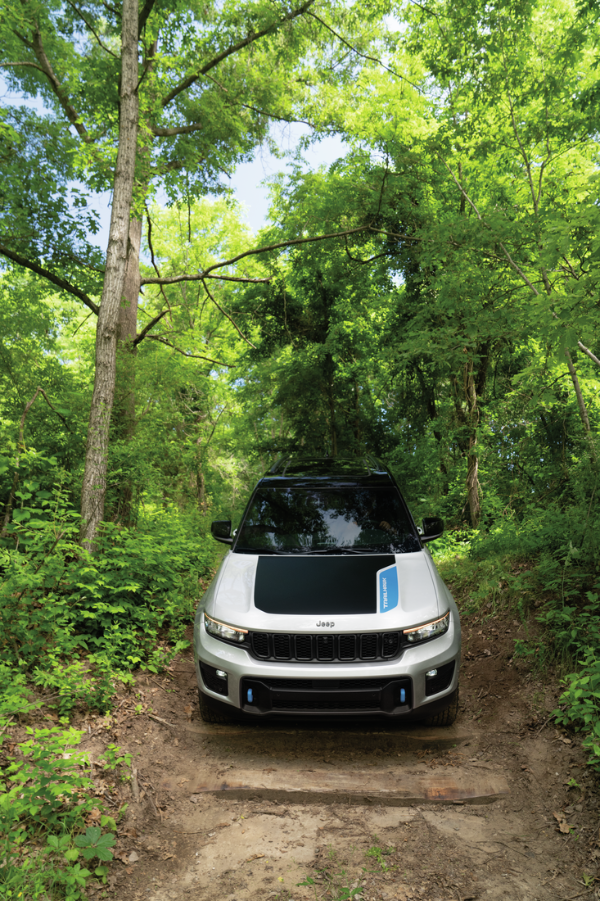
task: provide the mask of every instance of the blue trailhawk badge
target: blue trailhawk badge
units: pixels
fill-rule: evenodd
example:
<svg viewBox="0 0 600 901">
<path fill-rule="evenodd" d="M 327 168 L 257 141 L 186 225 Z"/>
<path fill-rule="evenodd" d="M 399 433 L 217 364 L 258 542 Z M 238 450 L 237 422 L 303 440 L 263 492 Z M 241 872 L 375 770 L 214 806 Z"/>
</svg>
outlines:
<svg viewBox="0 0 600 901">
<path fill-rule="evenodd" d="M 398 580 L 396 565 L 395 564 L 377 572 L 377 580 L 378 610 L 381 614 L 387 612 L 397 607 L 399 595 Z"/>
</svg>

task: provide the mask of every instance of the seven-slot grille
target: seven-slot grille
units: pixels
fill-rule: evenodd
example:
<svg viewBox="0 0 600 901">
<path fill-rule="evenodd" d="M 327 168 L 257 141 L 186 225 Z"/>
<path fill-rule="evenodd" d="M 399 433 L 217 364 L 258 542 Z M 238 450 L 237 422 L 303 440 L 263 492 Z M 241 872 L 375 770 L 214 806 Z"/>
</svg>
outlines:
<svg viewBox="0 0 600 901">
<path fill-rule="evenodd" d="M 250 637 L 251 654 L 256 658 L 262 660 L 297 662 L 343 662 L 388 660 L 397 657 L 401 650 L 401 636 L 399 632 L 340 634 L 296 634 L 253 632 Z"/>
</svg>

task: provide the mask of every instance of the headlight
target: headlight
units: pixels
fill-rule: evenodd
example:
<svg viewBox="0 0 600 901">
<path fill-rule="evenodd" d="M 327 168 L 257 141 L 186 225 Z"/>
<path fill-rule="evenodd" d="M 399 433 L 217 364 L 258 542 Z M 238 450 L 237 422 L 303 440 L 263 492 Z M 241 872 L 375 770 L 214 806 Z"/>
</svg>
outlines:
<svg viewBox="0 0 600 901">
<path fill-rule="evenodd" d="M 450 611 L 441 618 L 427 624 L 411 629 L 402 630 L 406 642 L 415 643 L 430 639 L 446 633 L 449 629 L 450 615 Z"/>
<path fill-rule="evenodd" d="M 237 643 L 241 643 L 245 641 L 248 634 L 248 630 L 236 628 L 222 623 L 213 619 L 204 612 L 204 622 L 207 632 L 215 637 L 223 640 Z"/>
</svg>

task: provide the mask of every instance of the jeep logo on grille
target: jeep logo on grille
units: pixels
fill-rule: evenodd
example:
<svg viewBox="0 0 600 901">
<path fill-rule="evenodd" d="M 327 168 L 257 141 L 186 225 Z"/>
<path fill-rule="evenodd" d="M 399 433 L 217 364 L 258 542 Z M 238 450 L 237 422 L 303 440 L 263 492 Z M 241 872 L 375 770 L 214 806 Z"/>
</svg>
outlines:
<svg viewBox="0 0 600 901">
<path fill-rule="evenodd" d="M 328 622 L 320 621 L 316 623 L 317 628 L 318 627 L 334 627 L 336 623 L 327 621 Z"/>
</svg>

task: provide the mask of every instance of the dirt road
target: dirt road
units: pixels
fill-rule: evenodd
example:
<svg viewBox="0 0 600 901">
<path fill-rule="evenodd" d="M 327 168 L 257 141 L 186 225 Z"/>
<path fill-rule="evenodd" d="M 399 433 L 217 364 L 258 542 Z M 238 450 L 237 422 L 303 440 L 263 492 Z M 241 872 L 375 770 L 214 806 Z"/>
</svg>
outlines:
<svg viewBox="0 0 600 901">
<path fill-rule="evenodd" d="M 176 659 L 169 676 L 140 676 L 135 694 L 125 696 L 115 716 L 91 724 L 87 746 L 94 757 L 111 740 L 132 753 L 137 780 L 106 785 L 104 795 L 116 807 L 128 800 L 129 808 L 121 822 L 115 862 L 112 866 L 108 890 L 120 901 L 194 899 L 202 901 L 301 901 L 355 897 L 361 901 L 444 901 L 596 898 L 599 852 L 596 786 L 575 737 L 559 731 L 548 720 L 559 690 L 551 673 L 545 686 L 510 658 L 521 627 L 511 619 L 465 620 L 460 714 L 456 725 L 447 730 L 352 724 L 331 726 L 206 726 L 199 720 L 191 652 Z M 89 895 L 100 898 L 106 886 Z"/>
</svg>

